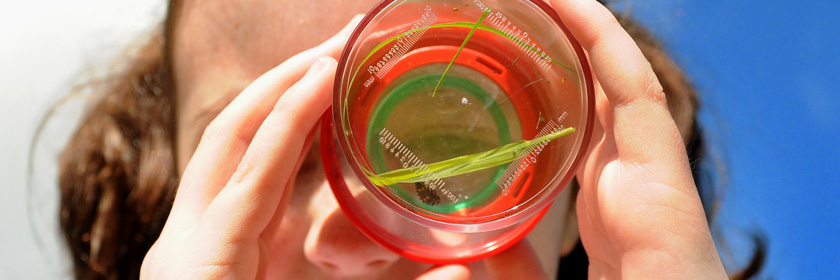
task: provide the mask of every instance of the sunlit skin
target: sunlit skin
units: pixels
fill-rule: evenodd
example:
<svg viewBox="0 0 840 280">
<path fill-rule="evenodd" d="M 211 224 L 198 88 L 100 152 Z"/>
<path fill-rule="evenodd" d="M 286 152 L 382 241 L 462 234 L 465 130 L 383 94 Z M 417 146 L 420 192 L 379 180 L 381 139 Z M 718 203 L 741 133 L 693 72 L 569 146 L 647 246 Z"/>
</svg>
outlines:
<svg viewBox="0 0 840 280">
<path fill-rule="evenodd" d="M 554 274 L 562 250 L 568 194 L 564 194 L 527 240 L 487 260 L 465 265 L 434 266 L 404 259 L 367 239 L 344 217 L 330 191 L 318 161 L 313 128 L 330 103 L 336 60 L 355 22 L 341 30 L 356 13 L 364 13 L 379 1 L 185 1 L 176 18 L 172 55 L 177 95 L 177 157 L 182 177 L 174 205 L 162 234 L 145 258 L 140 276 L 185 279 L 204 277 L 304 279 L 308 278 L 375 279 L 423 278 L 434 279 L 537 279 Z M 582 183 L 576 206 L 581 238 L 590 256 L 590 276 L 652 278 L 725 278 L 691 176 L 680 135 L 668 111 L 659 83 L 637 47 L 605 8 L 593 0 L 552 1 L 551 3 L 589 54 L 598 81 L 596 133 L 592 148 L 577 176 Z M 578 234 L 566 234 L 567 239 L 576 239 Z"/>
</svg>

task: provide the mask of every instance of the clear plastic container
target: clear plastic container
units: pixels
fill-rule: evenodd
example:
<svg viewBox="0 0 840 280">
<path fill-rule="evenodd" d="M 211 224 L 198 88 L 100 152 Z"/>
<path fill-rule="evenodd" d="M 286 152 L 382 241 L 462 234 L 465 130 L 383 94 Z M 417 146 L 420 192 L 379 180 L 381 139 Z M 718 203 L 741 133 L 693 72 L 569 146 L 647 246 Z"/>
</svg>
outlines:
<svg viewBox="0 0 840 280">
<path fill-rule="evenodd" d="M 346 215 L 371 239 L 411 259 L 434 263 L 459 263 L 473 261 L 489 256 L 519 241 L 538 221 L 551 202 L 571 180 L 589 142 L 594 110 L 592 78 L 583 52 L 551 8 L 541 1 L 467 0 L 461 1 L 383 1 L 364 18 L 349 40 L 340 60 L 334 90 L 333 111 L 323 118 L 321 146 L 325 169 L 334 193 Z"/>
</svg>

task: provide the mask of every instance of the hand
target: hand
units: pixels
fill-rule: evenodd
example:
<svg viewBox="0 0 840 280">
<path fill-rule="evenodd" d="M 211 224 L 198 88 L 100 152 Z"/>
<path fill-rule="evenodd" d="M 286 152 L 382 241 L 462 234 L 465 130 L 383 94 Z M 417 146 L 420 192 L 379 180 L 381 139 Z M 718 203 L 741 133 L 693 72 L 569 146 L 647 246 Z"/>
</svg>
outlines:
<svg viewBox="0 0 840 280">
<path fill-rule="evenodd" d="M 590 259 L 589 276 L 595 278 L 609 278 L 722 279 L 726 275 L 714 245 L 700 199 L 695 186 L 684 146 L 676 125 L 670 115 L 662 88 L 650 65 L 632 39 L 605 7 L 592 0 L 551 0 L 552 6 L 588 54 L 596 80 L 596 123 L 590 150 L 577 175 L 581 187 L 576 203 L 581 239 Z"/>
<path fill-rule="evenodd" d="M 331 103 L 332 84 L 337 64 L 335 60 L 359 17 L 337 35 L 319 46 L 295 56 L 258 78 L 243 91 L 208 125 L 200 142 L 184 173 L 170 214 L 161 235 L 146 255 L 141 270 L 141 277 L 183 279 L 225 278 L 246 279 L 263 278 L 268 265 L 268 241 L 282 219 L 296 173 L 311 142 L 313 127 Z"/>
</svg>

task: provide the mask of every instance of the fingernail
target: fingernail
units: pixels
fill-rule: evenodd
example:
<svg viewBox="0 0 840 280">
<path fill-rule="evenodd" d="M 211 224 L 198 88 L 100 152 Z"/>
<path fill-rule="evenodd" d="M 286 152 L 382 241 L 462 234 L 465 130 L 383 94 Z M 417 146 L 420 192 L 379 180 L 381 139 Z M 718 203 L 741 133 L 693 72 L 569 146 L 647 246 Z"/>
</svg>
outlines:
<svg viewBox="0 0 840 280">
<path fill-rule="evenodd" d="M 325 67 L 326 66 L 328 61 L 326 57 L 320 57 L 315 60 L 315 61 L 310 67 L 309 69 L 304 76 L 304 78 L 320 73 Z"/>
</svg>

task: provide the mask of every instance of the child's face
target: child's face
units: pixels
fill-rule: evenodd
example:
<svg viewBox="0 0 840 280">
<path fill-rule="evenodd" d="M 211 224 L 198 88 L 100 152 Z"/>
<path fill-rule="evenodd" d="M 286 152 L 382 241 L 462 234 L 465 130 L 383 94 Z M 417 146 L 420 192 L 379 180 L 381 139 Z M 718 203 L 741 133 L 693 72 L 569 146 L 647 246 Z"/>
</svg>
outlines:
<svg viewBox="0 0 840 280">
<path fill-rule="evenodd" d="M 286 1 L 270 0 L 202 1 L 185 0 L 179 14 L 175 15 L 176 25 L 172 56 L 177 95 L 177 154 L 180 173 L 184 170 L 196 147 L 205 127 L 232 99 L 257 77 L 295 54 L 318 45 L 341 29 L 355 14 L 366 12 L 380 0 L 334 1 Z M 311 149 L 296 177 L 295 185 L 279 232 L 270 246 L 276 265 L 271 265 L 269 273 L 282 278 L 359 278 L 370 279 L 376 277 L 387 279 L 414 277 L 432 266 L 402 258 L 369 240 L 357 230 L 341 211 L 329 188 L 322 169 L 317 149 Z M 554 274 L 559 260 L 569 201 L 568 192 L 564 192 L 543 220 L 528 237 L 549 275 Z M 480 262 L 471 265 L 475 277 L 481 278 L 484 265 Z M 344 175 L 352 176 L 348 169 Z M 295 277 L 282 277 L 287 274 Z"/>
</svg>

